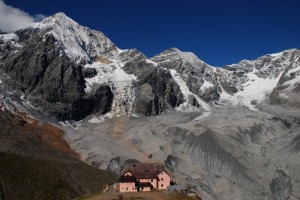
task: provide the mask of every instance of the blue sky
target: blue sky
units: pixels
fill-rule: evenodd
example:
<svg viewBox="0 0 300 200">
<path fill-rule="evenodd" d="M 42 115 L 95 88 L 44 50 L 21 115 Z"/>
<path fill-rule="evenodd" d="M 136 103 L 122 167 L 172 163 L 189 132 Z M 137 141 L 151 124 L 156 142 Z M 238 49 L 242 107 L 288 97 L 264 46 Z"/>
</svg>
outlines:
<svg viewBox="0 0 300 200">
<path fill-rule="evenodd" d="M 149 57 L 169 48 L 175 47 L 183 51 L 192 51 L 202 60 L 213 66 L 221 66 L 238 62 L 243 59 L 254 59 L 264 54 L 277 52 L 292 48 L 300 48 L 300 0 L 188 0 L 182 1 L 174 0 L 170 1 L 156 0 L 149 1 L 145 0 L 56 0 L 41 1 L 33 0 L 4 0 L 5 4 L 18 8 L 34 16 L 38 14 L 49 16 L 57 12 L 63 12 L 80 24 L 104 32 L 120 49 L 136 48 Z"/>
</svg>

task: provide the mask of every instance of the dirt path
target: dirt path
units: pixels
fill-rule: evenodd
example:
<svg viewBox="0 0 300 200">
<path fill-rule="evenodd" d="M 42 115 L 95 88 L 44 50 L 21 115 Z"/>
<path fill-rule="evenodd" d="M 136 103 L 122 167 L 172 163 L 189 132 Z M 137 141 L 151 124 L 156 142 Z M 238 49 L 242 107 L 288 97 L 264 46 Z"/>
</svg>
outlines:
<svg viewBox="0 0 300 200">
<path fill-rule="evenodd" d="M 195 198 L 188 197 L 187 195 L 175 192 L 159 191 L 144 192 L 136 193 L 119 193 L 112 191 L 108 191 L 108 192 L 104 194 L 100 194 L 89 197 L 83 198 L 86 200 L 116 200 L 118 199 L 118 195 L 123 195 L 123 200 L 193 200 L 191 199 L 195 200 Z"/>
</svg>

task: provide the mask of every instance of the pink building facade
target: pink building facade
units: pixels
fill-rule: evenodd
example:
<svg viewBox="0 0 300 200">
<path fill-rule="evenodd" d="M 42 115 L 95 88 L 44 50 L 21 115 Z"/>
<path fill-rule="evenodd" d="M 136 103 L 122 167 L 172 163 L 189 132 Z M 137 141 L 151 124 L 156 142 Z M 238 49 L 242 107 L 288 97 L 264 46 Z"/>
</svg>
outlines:
<svg viewBox="0 0 300 200">
<path fill-rule="evenodd" d="M 168 172 L 162 171 L 158 176 L 158 190 L 164 190 L 168 189 L 168 186 L 170 186 L 171 177 L 166 173 Z"/>
<path fill-rule="evenodd" d="M 171 173 L 166 169 L 164 165 L 156 163 L 135 163 L 130 165 L 124 170 L 120 173 L 120 181 L 118 189 L 119 188 L 120 192 L 139 192 L 155 190 L 166 190 L 170 184 L 171 178 Z"/>
</svg>

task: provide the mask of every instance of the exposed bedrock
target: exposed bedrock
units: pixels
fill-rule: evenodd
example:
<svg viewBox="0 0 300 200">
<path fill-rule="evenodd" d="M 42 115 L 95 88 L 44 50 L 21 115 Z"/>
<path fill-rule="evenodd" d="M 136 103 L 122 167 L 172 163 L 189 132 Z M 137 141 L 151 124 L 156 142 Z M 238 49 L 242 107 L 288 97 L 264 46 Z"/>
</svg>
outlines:
<svg viewBox="0 0 300 200">
<path fill-rule="evenodd" d="M 3 80 L 7 90 L 24 95 L 24 98 L 28 100 L 32 106 L 40 109 L 45 113 L 59 120 L 79 120 L 87 116 L 96 112 L 103 114 L 109 111 L 113 98 L 113 94 L 107 85 L 101 85 L 92 93 L 87 96 L 84 91 L 85 85 L 84 76 L 92 76 L 94 72 L 85 71 L 83 74 L 81 64 L 76 64 L 68 58 L 60 46 L 56 45 L 54 36 L 48 35 L 45 39 L 37 35 L 32 37 L 25 43 L 24 47 L 14 54 L 7 56 L 2 66 L 1 71 L 11 77 Z"/>
<path fill-rule="evenodd" d="M 138 62 L 128 62 L 123 68 L 126 72 L 130 74 L 134 74 L 137 78 L 137 82 L 134 83 L 134 88 L 135 86 L 137 92 L 135 101 L 133 105 L 133 112 L 143 114 L 149 116 L 157 115 L 166 110 L 170 108 L 174 108 L 180 105 L 184 101 L 183 96 L 179 87 L 172 78 L 171 74 L 168 70 L 164 70 L 154 66 L 154 65 L 143 60 Z"/>
</svg>

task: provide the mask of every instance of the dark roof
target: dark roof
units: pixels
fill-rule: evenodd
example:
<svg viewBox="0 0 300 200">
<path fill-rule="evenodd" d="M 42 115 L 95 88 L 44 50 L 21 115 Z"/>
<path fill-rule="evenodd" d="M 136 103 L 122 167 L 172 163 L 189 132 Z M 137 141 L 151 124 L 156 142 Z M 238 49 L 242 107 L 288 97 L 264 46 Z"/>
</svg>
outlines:
<svg viewBox="0 0 300 200">
<path fill-rule="evenodd" d="M 134 177 L 138 179 L 143 178 L 157 178 L 158 175 L 163 171 L 165 171 L 170 177 L 170 172 L 166 169 L 164 165 L 157 163 L 135 163 L 128 165 L 128 167 L 121 172 L 119 176 L 123 176 L 128 171 L 133 174 Z"/>
<path fill-rule="evenodd" d="M 135 182 L 136 180 L 137 179 L 133 176 L 121 176 L 120 178 L 120 182 Z"/>
</svg>

